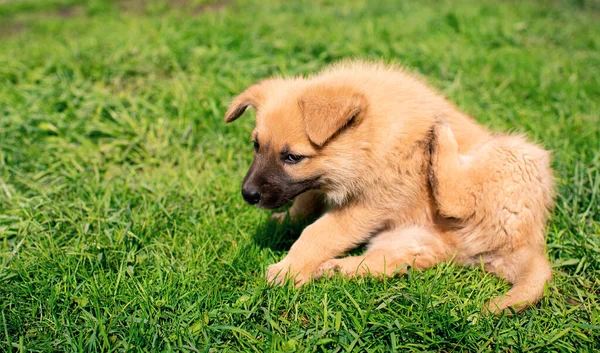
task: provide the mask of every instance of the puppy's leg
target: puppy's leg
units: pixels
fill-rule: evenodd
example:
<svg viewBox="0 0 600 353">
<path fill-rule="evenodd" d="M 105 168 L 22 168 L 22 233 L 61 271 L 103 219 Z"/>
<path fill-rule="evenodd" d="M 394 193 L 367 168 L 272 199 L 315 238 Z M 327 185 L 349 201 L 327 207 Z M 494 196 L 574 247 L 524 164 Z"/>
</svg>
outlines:
<svg viewBox="0 0 600 353">
<path fill-rule="evenodd" d="M 323 211 L 325 203 L 323 193 L 317 190 L 309 190 L 297 196 L 293 204 L 287 212 L 274 213 L 271 217 L 281 223 L 285 220 L 286 215 L 289 214 L 290 220 L 296 220 L 316 216 Z"/>
<path fill-rule="evenodd" d="M 440 120 L 434 125 L 433 132 L 433 136 L 430 147 L 431 157 L 429 172 L 429 178 L 438 209 L 442 216 L 463 219 L 468 217 L 474 212 L 475 200 L 469 189 L 475 183 L 474 176 L 469 165 L 468 157 L 460 156 L 458 152 L 458 145 L 448 124 L 444 120 Z"/>
<path fill-rule="evenodd" d="M 319 275 L 330 275 L 334 271 L 338 271 L 345 276 L 367 275 L 380 276 L 406 272 L 408 266 L 418 269 L 425 269 L 449 258 L 453 252 L 453 248 L 442 240 L 440 236 L 425 228 L 416 226 L 408 228 L 397 229 L 381 233 L 373 239 L 364 255 L 360 256 L 354 256 L 330 260 L 321 265 L 317 273 Z"/>
<path fill-rule="evenodd" d="M 513 254 L 498 258 L 485 266 L 486 270 L 504 278 L 514 286 L 504 295 L 493 299 L 486 303 L 487 310 L 494 314 L 498 314 L 511 307 L 517 312 L 536 302 L 542 297 L 544 289 L 545 283 L 551 279 L 552 275 L 550 266 L 546 258 L 542 252 L 531 249 L 524 249 Z"/>
<path fill-rule="evenodd" d="M 356 205 L 330 211 L 305 229 L 298 240 L 294 243 L 286 257 L 278 263 L 270 266 L 267 271 L 267 280 L 272 283 L 281 284 L 286 277 L 294 279 L 297 285 L 306 283 L 317 268 L 324 262 L 345 252 L 364 241 L 374 229 L 380 227 L 379 221 L 384 218 L 379 214 L 374 214 L 359 205 Z"/>
</svg>

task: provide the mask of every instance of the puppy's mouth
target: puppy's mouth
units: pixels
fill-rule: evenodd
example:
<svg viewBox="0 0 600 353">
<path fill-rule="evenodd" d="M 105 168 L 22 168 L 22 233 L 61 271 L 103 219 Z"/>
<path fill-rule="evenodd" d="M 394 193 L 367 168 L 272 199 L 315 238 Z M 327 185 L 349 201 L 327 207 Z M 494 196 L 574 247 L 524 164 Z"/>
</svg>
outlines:
<svg viewBox="0 0 600 353">
<path fill-rule="evenodd" d="M 280 160 L 273 156 L 269 157 L 262 154 L 257 153 L 251 166 L 242 183 L 242 196 L 247 203 L 263 209 L 275 209 L 283 206 L 299 195 L 311 189 L 320 188 L 321 180 L 320 174 L 308 178 L 299 180 L 294 178 L 284 171 Z"/>
<path fill-rule="evenodd" d="M 300 181 L 288 181 L 283 185 L 279 185 L 267 184 L 255 189 L 258 193 L 253 194 L 254 198 L 246 196 L 244 197 L 247 203 L 254 205 L 262 209 L 276 209 L 284 206 L 299 195 L 309 190 L 319 188 L 319 177 L 309 179 Z M 246 186 L 245 190 L 243 186 L 242 194 L 247 193 L 251 187 Z"/>
<path fill-rule="evenodd" d="M 284 206 L 288 203 L 293 199 L 293 197 L 291 198 L 276 200 L 274 202 L 265 200 L 265 201 L 262 200 L 257 204 L 256 205 L 258 208 L 267 210 L 276 209 Z"/>
<path fill-rule="evenodd" d="M 265 188 L 262 193 L 260 201 L 255 205 L 262 209 L 276 209 L 284 206 L 299 195 L 311 189 L 319 188 L 318 178 L 315 178 L 304 181 L 295 182 L 292 184 L 287 185 L 283 188 Z"/>
</svg>

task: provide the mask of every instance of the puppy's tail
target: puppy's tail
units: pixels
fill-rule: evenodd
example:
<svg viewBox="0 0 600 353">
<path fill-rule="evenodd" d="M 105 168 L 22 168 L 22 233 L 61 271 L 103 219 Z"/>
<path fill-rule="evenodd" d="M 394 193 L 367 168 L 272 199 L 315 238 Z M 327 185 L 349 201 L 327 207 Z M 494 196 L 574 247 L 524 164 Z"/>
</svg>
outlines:
<svg viewBox="0 0 600 353">
<path fill-rule="evenodd" d="M 519 260 L 512 263 L 506 263 L 501 270 L 505 278 L 514 285 L 505 295 L 493 299 L 486 303 L 486 311 L 490 312 L 494 314 L 499 314 L 508 309 L 509 307 L 518 312 L 535 303 L 543 296 L 545 284 L 552 279 L 552 273 L 550 265 L 543 252 L 539 252 L 533 253 L 530 251 L 518 255 Z"/>
</svg>

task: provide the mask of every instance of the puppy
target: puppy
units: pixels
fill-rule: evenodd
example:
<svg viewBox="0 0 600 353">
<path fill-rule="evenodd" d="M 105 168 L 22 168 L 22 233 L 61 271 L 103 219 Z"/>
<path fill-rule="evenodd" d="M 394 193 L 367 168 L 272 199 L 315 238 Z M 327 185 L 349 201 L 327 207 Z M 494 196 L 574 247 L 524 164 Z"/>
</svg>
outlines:
<svg viewBox="0 0 600 353">
<path fill-rule="evenodd" d="M 298 285 L 335 271 L 347 276 L 367 275 L 380 276 L 405 272 L 408 266 L 422 270 L 449 259 L 467 265 L 484 264 L 486 270 L 503 277 L 514 285 L 506 295 L 491 300 L 485 305 L 491 312 L 498 313 L 510 307 L 518 311 L 535 302 L 542 296 L 545 284 L 551 277 L 551 270 L 544 252 L 545 225 L 553 198 L 553 179 L 549 164 L 549 153 L 518 136 L 492 134 L 458 109 L 416 77 L 399 68 L 364 62 L 343 62 L 330 67 L 315 76 L 291 78 L 269 78 L 251 86 L 233 100 L 225 116 L 225 123 L 235 121 L 249 107 L 256 108 L 256 126 L 252 134 L 255 158 L 242 184 L 242 196 L 248 203 L 266 209 L 278 208 L 295 199 L 289 211 L 290 218 L 296 219 L 327 210 L 318 220 L 306 228 L 282 261 L 267 268 L 267 280 L 278 284 L 289 277 Z M 361 256 L 339 257 L 349 250 L 368 241 L 367 251 Z M 281 220 L 286 214 L 275 214 Z"/>
</svg>

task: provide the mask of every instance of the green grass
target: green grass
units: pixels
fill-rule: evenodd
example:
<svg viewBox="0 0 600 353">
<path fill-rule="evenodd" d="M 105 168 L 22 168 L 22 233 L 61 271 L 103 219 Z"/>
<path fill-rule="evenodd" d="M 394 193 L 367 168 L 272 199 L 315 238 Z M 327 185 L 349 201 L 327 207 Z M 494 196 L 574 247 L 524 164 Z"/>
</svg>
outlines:
<svg viewBox="0 0 600 353">
<path fill-rule="evenodd" d="M 464 1 L 347 2 L 236 1 L 218 9 L 184 10 L 181 6 L 197 6 L 185 1 L 148 3 L 142 11 L 106 1 L 0 1 L 0 177 L 0 351 L 8 351 L 428 351 L 598 351 L 600 343 L 600 10 L 594 1 Z M 229 98 L 260 78 L 274 74 L 290 75 L 312 73 L 329 63 L 349 56 L 403 63 L 429 80 L 459 106 L 483 124 L 499 131 L 519 131 L 553 151 L 559 194 L 548 229 L 547 246 L 555 276 L 540 304 L 517 316 L 490 317 L 479 314 L 485 300 L 505 292 L 509 287 L 479 268 L 468 269 L 449 264 L 397 278 L 346 280 L 338 277 L 312 283 L 300 289 L 267 287 L 264 276 L 266 266 L 281 259 L 304 225 L 275 225 L 268 220 L 269 213 L 244 205 L 238 188 L 252 158 L 250 116 L 228 127 L 221 122 Z M 65 5 L 85 8 L 59 15 Z"/>
</svg>

